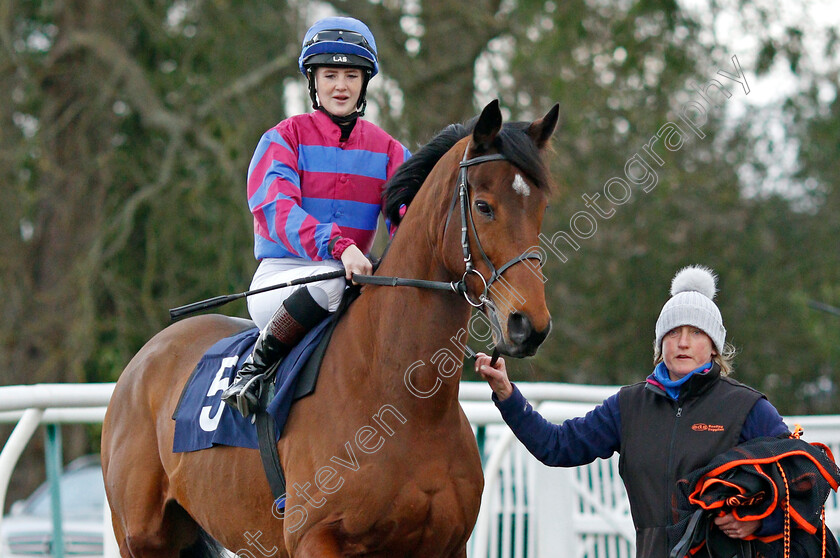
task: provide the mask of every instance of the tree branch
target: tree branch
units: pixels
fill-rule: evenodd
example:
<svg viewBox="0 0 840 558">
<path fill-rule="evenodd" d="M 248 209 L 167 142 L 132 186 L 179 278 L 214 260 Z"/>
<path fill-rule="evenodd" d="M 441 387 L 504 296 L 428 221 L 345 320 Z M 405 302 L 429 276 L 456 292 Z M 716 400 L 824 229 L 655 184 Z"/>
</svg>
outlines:
<svg viewBox="0 0 840 558">
<path fill-rule="evenodd" d="M 293 64 L 297 67 L 297 46 L 290 46 L 281 54 L 259 67 L 239 78 L 223 90 L 214 95 L 199 107 L 196 112 L 198 118 L 203 118 L 226 101 L 232 98 L 246 94 L 250 90 L 259 86 L 270 77 Z"/>
<path fill-rule="evenodd" d="M 124 94 L 138 112 L 146 125 L 166 132 L 172 135 L 182 134 L 188 127 L 188 119 L 177 115 L 166 109 L 144 74 L 143 70 L 127 52 L 123 46 L 108 36 L 95 32 L 74 30 L 69 34 L 65 48 L 60 50 L 60 55 L 76 48 L 88 49 L 99 59 L 125 80 Z"/>
</svg>

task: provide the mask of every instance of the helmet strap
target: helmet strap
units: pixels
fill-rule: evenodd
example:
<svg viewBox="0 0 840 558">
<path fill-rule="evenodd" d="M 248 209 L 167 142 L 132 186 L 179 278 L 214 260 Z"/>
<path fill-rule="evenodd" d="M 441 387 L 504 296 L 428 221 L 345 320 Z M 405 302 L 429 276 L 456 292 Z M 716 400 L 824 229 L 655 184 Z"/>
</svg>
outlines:
<svg viewBox="0 0 840 558">
<path fill-rule="evenodd" d="M 312 67 L 308 67 L 307 70 L 307 74 L 309 93 L 312 104 L 312 109 L 314 110 L 318 109 L 319 105 L 317 97 L 316 89 L 315 84 L 315 76 Z"/>
<path fill-rule="evenodd" d="M 359 114 L 359 116 L 364 116 L 367 103 L 366 98 L 366 93 L 368 84 L 371 78 L 371 70 L 364 70 L 364 76 L 365 76 L 362 87 L 360 93 L 359 99 L 357 103 L 357 111 Z"/>
</svg>

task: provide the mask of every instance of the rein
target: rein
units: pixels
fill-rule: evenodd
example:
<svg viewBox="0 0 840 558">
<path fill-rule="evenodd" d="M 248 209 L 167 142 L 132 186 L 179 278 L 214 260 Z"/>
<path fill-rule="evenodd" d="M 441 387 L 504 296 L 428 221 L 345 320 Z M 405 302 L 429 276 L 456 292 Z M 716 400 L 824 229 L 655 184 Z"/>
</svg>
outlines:
<svg viewBox="0 0 840 558">
<path fill-rule="evenodd" d="M 403 286 L 448 291 L 456 293 L 460 293 L 465 292 L 466 286 L 463 281 L 455 282 L 448 282 L 405 278 L 390 276 L 377 276 L 359 275 L 353 274 L 353 281 L 360 284 L 368 284 L 380 286 L 388 286 L 392 287 Z"/>
</svg>

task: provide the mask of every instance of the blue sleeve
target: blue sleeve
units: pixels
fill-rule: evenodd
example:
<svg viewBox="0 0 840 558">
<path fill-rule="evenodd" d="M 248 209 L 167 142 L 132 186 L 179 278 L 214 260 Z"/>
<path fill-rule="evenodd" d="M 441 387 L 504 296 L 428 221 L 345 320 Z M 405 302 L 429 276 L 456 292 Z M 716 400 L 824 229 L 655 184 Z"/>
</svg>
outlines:
<svg viewBox="0 0 840 558">
<path fill-rule="evenodd" d="M 776 409 L 766 398 L 761 397 L 754 405 L 747 417 L 742 428 L 740 436 L 739 444 L 755 438 L 764 437 L 776 437 L 790 434 L 790 431 Z"/>
<path fill-rule="evenodd" d="M 504 420 L 530 453 L 543 463 L 550 466 L 572 467 L 590 463 L 599 457 L 606 459 L 620 449 L 620 418 L 618 400 L 618 394 L 612 396 L 584 416 L 567 420 L 560 424 L 551 423 L 534 410 L 515 385 L 513 395 L 501 402 L 493 394 L 493 399 Z"/>
<path fill-rule="evenodd" d="M 791 434 L 777 410 L 766 398 L 762 397 L 756 402 L 748 415 L 742 428 L 739 442 L 743 442 L 760 437 L 776 437 Z M 780 509 L 763 520 L 759 529 L 755 534 L 760 537 L 764 537 L 777 534 L 782 532 L 784 522 L 782 513 Z"/>
</svg>

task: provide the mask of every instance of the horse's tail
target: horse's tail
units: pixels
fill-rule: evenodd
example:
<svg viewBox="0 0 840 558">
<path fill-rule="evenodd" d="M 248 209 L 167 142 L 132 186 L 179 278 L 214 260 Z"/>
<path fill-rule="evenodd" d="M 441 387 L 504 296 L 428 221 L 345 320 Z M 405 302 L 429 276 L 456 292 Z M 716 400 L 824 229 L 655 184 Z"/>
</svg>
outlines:
<svg viewBox="0 0 840 558">
<path fill-rule="evenodd" d="M 195 542 L 190 546 L 180 551 L 180 558 L 222 558 L 226 556 L 224 547 L 220 544 L 207 533 L 203 529 L 199 529 L 199 533 Z"/>
</svg>

